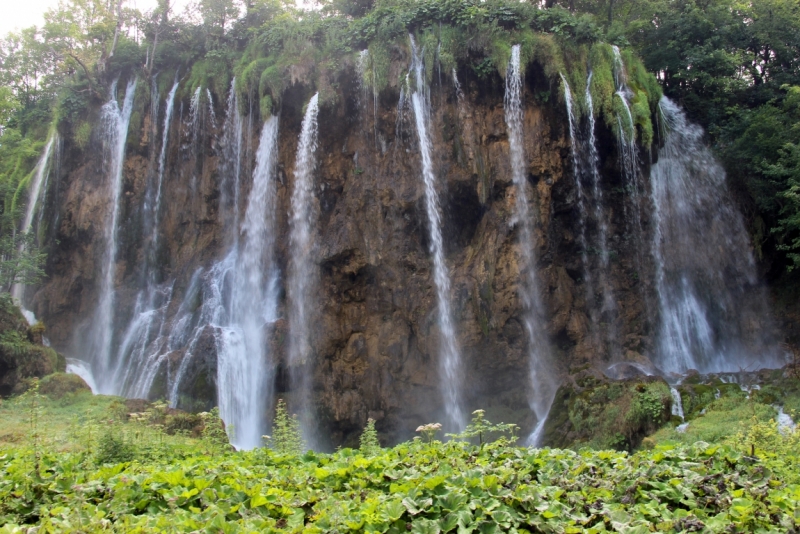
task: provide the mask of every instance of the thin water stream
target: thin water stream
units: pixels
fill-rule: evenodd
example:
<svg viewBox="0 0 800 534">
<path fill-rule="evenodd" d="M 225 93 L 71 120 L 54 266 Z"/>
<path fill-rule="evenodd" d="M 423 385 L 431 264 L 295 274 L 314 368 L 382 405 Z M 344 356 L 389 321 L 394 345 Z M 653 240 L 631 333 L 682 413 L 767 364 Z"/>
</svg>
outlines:
<svg viewBox="0 0 800 534">
<path fill-rule="evenodd" d="M 289 307 L 289 330 L 290 334 L 289 359 L 293 396 L 291 409 L 300 416 L 301 429 L 307 442 L 313 445 L 314 437 L 313 409 L 310 396 L 313 350 L 311 344 L 312 310 L 316 291 L 318 274 L 315 264 L 315 252 L 316 242 L 314 236 L 318 214 L 314 201 L 314 171 L 316 163 L 317 135 L 318 94 L 314 94 L 307 106 L 298 143 L 294 179 L 294 187 L 291 200 L 290 234 L 289 238 L 291 254 L 289 274 L 287 284 Z"/>
<path fill-rule="evenodd" d="M 430 253 L 432 258 L 434 281 L 437 293 L 441 382 L 446 420 L 446 429 L 459 432 L 465 423 L 463 410 L 461 357 L 456 336 L 450 301 L 451 284 L 449 271 L 445 261 L 440 204 L 432 160 L 432 144 L 429 133 L 430 117 L 430 103 L 422 56 L 416 45 L 413 36 L 409 36 L 413 55 L 411 69 L 414 79 L 414 86 L 410 96 L 411 106 L 413 110 L 422 163 L 422 175 L 425 193 L 425 205 L 428 223 Z"/>
<path fill-rule="evenodd" d="M 520 45 L 514 45 L 506 74 L 505 107 L 505 119 L 508 130 L 513 183 L 516 189 L 515 220 L 518 230 L 520 249 L 520 294 L 524 307 L 524 321 L 528 342 L 531 390 L 530 406 L 536 417 L 536 424 L 528 439 L 528 443 L 535 446 L 541 442 L 544 427 L 556 390 L 555 376 L 551 367 L 549 342 L 544 327 L 544 318 L 536 272 L 536 242 L 533 232 L 532 214 L 529 207 L 528 188 L 523 134 L 522 79 L 520 59 Z"/>
<path fill-rule="evenodd" d="M 112 364 L 112 340 L 114 332 L 114 310 L 115 292 L 114 283 L 116 268 L 118 241 L 118 229 L 125 149 L 129 124 L 137 81 L 134 77 L 128 83 L 121 108 L 116 98 L 117 81 L 112 84 L 110 100 L 101 109 L 103 128 L 104 162 L 109 181 L 108 186 L 109 193 L 108 204 L 110 212 L 104 226 L 104 252 L 101 267 L 98 301 L 91 334 L 91 345 L 92 371 L 98 382 L 99 393 L 116 394 L 113 379 L 108 372 Z"/>
</svg>

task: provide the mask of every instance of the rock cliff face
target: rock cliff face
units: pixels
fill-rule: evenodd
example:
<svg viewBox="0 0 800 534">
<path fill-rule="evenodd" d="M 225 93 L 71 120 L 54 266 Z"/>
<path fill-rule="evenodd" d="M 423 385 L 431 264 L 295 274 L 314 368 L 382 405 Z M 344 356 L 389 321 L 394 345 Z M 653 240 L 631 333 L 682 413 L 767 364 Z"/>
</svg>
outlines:
<svg viewBox="0 0 800 534">
<path fill-rule="evenodd" d="M 390 87 L 379 94 L 377 113 L 353 76 L 338 79 L 337 101 L 321 106 L 314 194 L 318 217 L 315 254 L 320 280 L 313 312 L 313 396 L 321 435 L 331 435 L 331 445 L 352 444 L 370 416 L 389 442 L 411 436 L 416 425 L 437 420 L 441 413 L 436 296 L 428 247 L 420 155 L 412 122 L 398 114 L 399 87 Z M 452 302 L 465 373 L 463 393 L 468 409 L 485 408 L 489 419 L 517 422 L 526 431 L 532 427 L 528 352 L 518 288 L 520 252 L 513 212 L 515 198 L 503 104 L 503 82 L 497 75 L 481 80 L 465 72 L 462 81 L 466 98 L 461 108 L 450 79 L 434 80 L 431 88 L 434 165 L 443 205 L 447 263 L 452 274 Z M 646 359 L 652 351 L 653 266 L 632 231 L 632 201 L 621 173 L 614 135 L 601 124 L 597 130 L 602 185 L 611 259 L 608 277 L 618 311 L 592 323 L 582 273 L 578 200 L 570 154 L 569 123 L 558 89 L 535 63 L 527 68 L 524 91 L 524 138 L 528 169 L 528 195 L 535 218 L 537 267 L 555 368 L 561 373 L 588 363 L 599 367 L 614 359 Z M 90 361 L 93 355 L 79 352 L 97 305 L 104 226 L 109 209 L 108 180 L 98 135 L 91 149 L 84 152 L 66 142 L 63 169 L 48 216 L 54 221 L 45 283 L 29 296 L 30 307 L 47 324 L 49 340 L 58 351 Z M 201 296 L 192 296 L 192 275 L 225 255 L 231 230 L 220 214 L 220 144 L 225 95 L 215 95 L 216 124 L 208 119 L 197 143 L 187 120 L 190 95 L 178 96 L 168 145 L 157 258 L 159 281 L 174 282 L 167 315 L 170 321 L 183 303 L 199 309 Z M 124 324 L 132 313 L 142 274 L 145 232 L 144 196 L 156 172 L 161 130 L 153 125 L 146 98 L 137 95 L 126 151 L 116 282 L 116 325 Z M 284 94 L 279 108 L 278 225 L 277 261 L 284 279 L 289 265 L 288 214 L 303 107 L 314 91 L 299 83 Z M 215 404 L 216 347 L 212 327 L 193 349 L 193 360 L 181 384 L 181 408 L 203 408 Z M 269 342 L 276 369 L 276 397 L 290 395 L 286 357 L 287 324 L 281 319 L 268 328 Z M 261 121 L 256 110 L 250 110 L 246 130 L 242 196 L 248 195 Z M 186 349 L 177 349 L 165 360 L 150 392 L 151 397 L 165 395 Z M 285 317 L 284 293 L 278 310 Z M 650 155 L 642 151 L 640 160 L 650 162 Z"/>
</svg>

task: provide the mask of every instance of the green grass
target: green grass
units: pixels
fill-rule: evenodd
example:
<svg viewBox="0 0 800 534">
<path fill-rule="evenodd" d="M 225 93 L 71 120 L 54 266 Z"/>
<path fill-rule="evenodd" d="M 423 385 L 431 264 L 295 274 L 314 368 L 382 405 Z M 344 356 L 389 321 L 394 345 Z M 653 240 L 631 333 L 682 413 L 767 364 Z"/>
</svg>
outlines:
<svg viewBox="0 0 800 534">
<path fill-rule="evenodd" d="M 797 436 L 782 438 L 762 423 L 743 430 L 744 440 L 757 442 L 754 458 L 746 446 L 663 443 L 631 455 L 625 452 L 520 448 L 504 439 L 479 446 L 461 441 L 413 440 L 388 449 L 340 450 L 333 454 L 279 454 L 267 448 L 238 453 L 212 439 L 165 434 L 152 415 L 164 409 L 150 407 L 147 415 L 126 419 L 126 405 L 118 398 L 93 396 L 80 392 L 52 402 L 33 393 L 0 406 L 0 426 L 6 435 L 0 442 L 0 526 L 0 533 L 25 532 L 34 525 L 42 532 L 466 532 L 676 532 L 692 530 L 711 532 L 785 531 L 800 526 L 800 486 L 797 479 Z M 126 461 L 113 460 L 114 453 Z M 35 414 L 36 430 L 30 423 Z"/>
<path fill-rule="evenodd" d="M 674 426 L 664 427 L 649 438 L 657 443 L 666 442 L 689 444 L 699 441 L 718 443 L 734 439 L 738 432 L 751 426 L 754 417 L 756 422 L 766 423 L 774 419 L 777 412 L 772 406 L 738 397 L 731 396 L 719 398 L 707 406 L 705 414 L 689 421 L 689 425 L 684 433 L 677 432 Z"/>
</svg>

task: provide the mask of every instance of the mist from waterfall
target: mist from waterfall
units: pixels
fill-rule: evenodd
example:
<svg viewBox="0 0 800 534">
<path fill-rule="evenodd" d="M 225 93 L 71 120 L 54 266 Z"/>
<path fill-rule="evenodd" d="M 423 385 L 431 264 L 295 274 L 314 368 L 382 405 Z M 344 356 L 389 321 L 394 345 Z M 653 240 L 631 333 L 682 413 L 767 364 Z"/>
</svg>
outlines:
<svg viewBox="0 0 800 534">
<path fill-rule="evenodd" d="M 117 258 L 119 206 L 122 187 L 125 149 L 137 80 L 133 78 L 128 83 L 121 108 L 116 98 L 117 80 L 111 86 L 111 98 L 101 109 L 104 166 L 108 179 L 108 208 L 110 212 L 104 226 L 104 243 L 99 280 L 98 304 L 92 321 L 89 341 L 93 375 L 98 378 L 98 388 L 100 393 L 115 394 L 113 381 L 107 372 L 112 364 L 112 340 L 113 336 L 115 291 L 114 284 Z"/>
<path fill-rule="evenodd" d="M 524 308 L 524 324 L 527 336 L 530 367 L 531 397 L 529 401 L 537 420 L 535 428 L 528 438 L 529 445 L 537 445 L 541 440 L 545 422 L 554 398 L 557 386 L 552 368 L 549 342 L 544 327 L 544 313 L 536 273 L 536 241 L 533 230 L 533 215 L 529 207 L 527 173 L 524 146 L 522 88 L 522 76 L 520 60 L 520 45 L 514 45 L 506 74 L 506 83 L 504 103 L 506 121 L 508 132 L 512 177 L 516 192 L 515 212 L 514 219 L 518 232 L 520 247 L 520 279 L 519 292 Z"/>
<path fill-rule="evenodd" d="M 440 378 L 446 419 L 445 428 L 452 431 L 459 431 L 465 424 L 463 402 L 461 390 L 463 385 L 460 351 L 457 342 L 450 300 L 451 285 L 449 272 L 444 256 L 441 210 L 432 160 L 432 144 L 429 133 L 430 121 L 430 103 L 427 83 L 425 77 L 423 55 L 416 46 L 413 36 L 409 36 L 413 54 L 411 68 L 414 83 L 410 96 L 411 106 L 413 110 L 422 163 L 422 175 L 425 191 L 425 205 L 428 222 L 429 246 L 433 264 L 433 272 L 437 295 L 439 335 L 439 361 L 441 374 Z"/>
<path fill-rule="evenodd" d="M 290 264 L 287 283 L 287 292 L 289 312 L 289 342 L 288 363 L 293 396 L 288 408 L 300 416 L 300 425 L 306 442 L 313 445 L 315 441 L 314 411 L 311 400 L 311 383 L 314 353 L 311 343 L 311 330 L 314 319 L 312 315 L 313 301 L 317 296 L 318 274 L 316 264 L 316 241 L 314 235 L 317 223 L 318 213 L 314 195 L 314 172 L 316 164 L 318 99 L 319 95 L 315 94 L 307 105 L 298 142 L 291 205 L 289 242 L 290 246 Z"/>
<path fill-rule="evenodd" d="M 698 369 L 701 373 L 746 370 L 781 364 L 767 333 L 770 314 L 763 291 L 758 282 L 749 240 L 741 217 L 728 191 L 724 171 L 711 152 L 702 142 L 703 132 L 701 128 L 688 122 L 684 112 L 664 96 L 659 107 L 664 129 L 664 144 L 659 150 L 658 160 L 651 168 L 651 194 L 654 230 L 651 245 L 655 267 L 659 309 L 657 365 L 666 372 L 683 373 L 690 369 Z"/>
</svg>

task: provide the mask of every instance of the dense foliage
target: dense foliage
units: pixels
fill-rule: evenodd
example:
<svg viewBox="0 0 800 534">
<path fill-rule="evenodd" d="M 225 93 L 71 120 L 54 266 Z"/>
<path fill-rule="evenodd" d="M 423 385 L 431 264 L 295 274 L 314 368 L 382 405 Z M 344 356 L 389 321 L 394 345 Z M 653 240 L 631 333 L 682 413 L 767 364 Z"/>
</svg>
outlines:
<svg viewBox="0 0 800 534">
<path fill-rule="evenodd" d="M 331 454 L 289 452 L 284 454 L 267 448 L 235 453 L 203 431 L 207 437 L 189 438 L 190 430 L 165 432 L 164 409 L 156 405 L 143 412 L 126 415 L 126 406 L 112 397 L 93 397 L 87 392 L 68 394 L 57 403 L 34 391 L 0 406 L 0 420 L 6 433 L 0 436 L 0 524 L 0 532 L 22 532 L 37 524 L 43 532 L 184 532 L 204 530 L 219 532 L 260 532 L 276 530 L 291 532 L 571 532 L 786 531 L 800 526 L 800 478 L 796 469 L 798 433 L 781 436 L 770 423 L 757 424 L 722 446 L 700 442 L 689 445 L 658 444 L 654 449 L 636 453 L 519 448 L 506 438 L 488 442 L 484 432 L 481 442 L 416 440 L 382 450 L 374 439 L 360 450 L 344 449 Z M 479 432 L 497 427 L 477 416 L 471 428 Z"/>
</svg>

